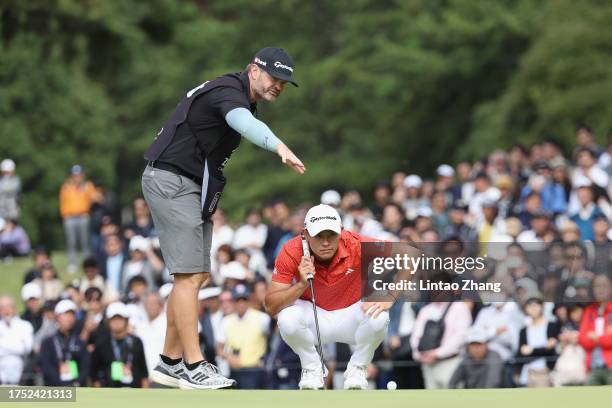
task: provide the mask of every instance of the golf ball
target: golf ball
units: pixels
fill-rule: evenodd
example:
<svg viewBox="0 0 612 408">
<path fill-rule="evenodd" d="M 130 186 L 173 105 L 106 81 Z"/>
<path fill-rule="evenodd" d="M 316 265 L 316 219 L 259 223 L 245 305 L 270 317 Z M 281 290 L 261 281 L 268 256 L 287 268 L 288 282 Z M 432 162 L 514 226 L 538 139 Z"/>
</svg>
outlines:
<svg viewBox="0 0 612 408">
<path fill-rule="evenodd" d="M 387 389 L 390 390 L 395 390 L 397 387 L 397 383 L 394 381 L 389 381 L 387 384 Z"/>
</svg>

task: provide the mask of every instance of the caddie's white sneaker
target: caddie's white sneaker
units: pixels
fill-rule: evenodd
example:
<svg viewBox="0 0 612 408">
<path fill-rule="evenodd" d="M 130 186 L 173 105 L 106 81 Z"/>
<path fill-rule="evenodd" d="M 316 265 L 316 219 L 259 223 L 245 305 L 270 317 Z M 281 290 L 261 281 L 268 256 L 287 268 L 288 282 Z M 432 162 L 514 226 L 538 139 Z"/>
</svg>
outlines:
<svg viewBox="0 0 612 408">
<path fill-rule="evenodd" d="M 185 369 L 181 375 L 181 377 L 178 383 L 180 389 L 215 389 L 232 388 L 236 386 L 236 381 L 232 379 L 229 379 L 221 375 L 217 367 L 203 360 L 200 365 L 194 370 Z"/>
<path fill-rule="evenodd" d="M 324 377 L 322 372 L 320 368 L 316 369 L 302 369 L 301 379 L 299 383 L 299 388 L 302 390 L 311 390 L 324 389 Z"/>
<path fill-rule="evenodd" d="M 344 389 L 357 389 L 361 390 L 369 388 L 368 387 L 367 375 L 365 366 L 348 366 L 344 374 Z"/>
</svg>

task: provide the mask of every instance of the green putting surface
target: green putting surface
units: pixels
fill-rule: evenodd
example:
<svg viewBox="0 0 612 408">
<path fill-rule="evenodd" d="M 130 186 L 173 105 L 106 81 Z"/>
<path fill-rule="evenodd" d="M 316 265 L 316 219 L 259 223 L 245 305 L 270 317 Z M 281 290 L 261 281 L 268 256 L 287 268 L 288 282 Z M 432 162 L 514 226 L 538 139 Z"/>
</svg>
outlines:
<svg viewBox="0 0 612 408">
<path fill-rule="evenodd" d="M 37 406 L 41 407 L 134 408 L 138 407 L 155 408 L 216 407 L 221 408 L 241 407 L 292 408 L 321 408 L 325 407 L 344 408 L 377 408 L 390 407 L 431 408 L 438 407 L 471 408 L 485 407 L 490 408 L 521 408 L 542 407 L 561 408 L 565 407 L 578 408 L 585 406 L 609 406 L 612 402 L 612 386 L 605 387 L 578 387 L 547 389 L 503 389 L 481 390 L 446 390 L 346 391 L 249 391 L 229 390 L 207 391 L 156 389 L 103 389 L 83 388 L 77 389 L 77 401 L 60 403 L 50 402 L 0 403 L 0 407 L 9 406 L 14 407 Z"/>
</svg>

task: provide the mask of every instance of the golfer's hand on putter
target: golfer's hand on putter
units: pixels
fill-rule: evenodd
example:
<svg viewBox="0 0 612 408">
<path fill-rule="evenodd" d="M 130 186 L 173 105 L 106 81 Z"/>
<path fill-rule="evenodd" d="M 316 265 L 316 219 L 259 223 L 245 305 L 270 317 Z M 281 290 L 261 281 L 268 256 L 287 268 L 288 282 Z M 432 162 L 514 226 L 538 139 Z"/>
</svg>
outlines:
<svg viewBox="0 0 612 408">
<path fill-rule="evenodd" d="M 301 282 L 307 285 L 309 284 L 307 280 L 309 275 L 312 275 L 314 277 L 315 273 L 316 273 L 314 265 L 314 256 L 309 257 L 303 256 L 299 265 L 298 268 L 300 274 Z"/>
<path fill-rule="evenodd" d="M 391 302 L 364 302 L 362 305 L 362 309 L 369 317 L 373 318 L 377 318 L 383 311 L 387 311 L 392 307 L 393 303 Z"/>
<path fill-rule="evenodd" d="M 280 143 L 277 149 L 277 153 L 281 158 L 282 162 L 291 168 L 299 174 L 303 174 L 306 170 L 305 166 L 297 156 L 284 144 Z"/>
</svg>

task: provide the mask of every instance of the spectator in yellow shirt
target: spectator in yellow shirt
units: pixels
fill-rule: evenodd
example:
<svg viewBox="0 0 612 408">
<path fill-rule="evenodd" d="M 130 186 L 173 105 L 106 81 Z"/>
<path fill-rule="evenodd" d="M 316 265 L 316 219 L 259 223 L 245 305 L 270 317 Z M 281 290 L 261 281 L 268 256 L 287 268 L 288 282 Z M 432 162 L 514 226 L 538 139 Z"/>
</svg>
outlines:
<svg viewBox="0 0 612 408">
<path fill-rule="evenodd" d="M 249 306 L 251 293 L 248 287 L 243 284 L 237 284 L 232 291 L 232 296 L 235 303 L 235 312 L 225 317 L 222 322 L 222 337 L 219 341 L 219 355 L 228 361 L 231 369 L 230 377 L 236 379 L 238 389 L 262 389 L 264 384 L 264 374 L 262 361 L 266 353 L 268 336 L 270 327 L 270 316 Z"/>
</svg>

